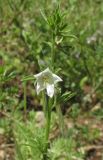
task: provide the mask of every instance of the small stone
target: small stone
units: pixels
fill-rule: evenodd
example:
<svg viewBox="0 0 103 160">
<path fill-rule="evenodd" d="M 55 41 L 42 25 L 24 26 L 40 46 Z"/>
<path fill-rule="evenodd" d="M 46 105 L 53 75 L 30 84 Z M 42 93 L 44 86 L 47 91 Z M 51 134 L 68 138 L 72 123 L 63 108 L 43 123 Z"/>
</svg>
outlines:
<svg viewBox="0 0 103 160">
<path fill-rule="evenodd" d="M 43 127 L 45 124 L 45 117 L 43 112 L 41 111 L 39 111 L 36 113 L 35 120 L 37 124 L 37 127 Z"/>
<path fill-rule="evenodd" d="M 0 150 L 0 160 L 5 160 L 5 151 L 4 150 Z"/>
<path fill-rule="evenodd" d="M 4 134 L 5 132 L 6 131 L 2 128 L 0 128 L 0 134 Z"/>
</svg>

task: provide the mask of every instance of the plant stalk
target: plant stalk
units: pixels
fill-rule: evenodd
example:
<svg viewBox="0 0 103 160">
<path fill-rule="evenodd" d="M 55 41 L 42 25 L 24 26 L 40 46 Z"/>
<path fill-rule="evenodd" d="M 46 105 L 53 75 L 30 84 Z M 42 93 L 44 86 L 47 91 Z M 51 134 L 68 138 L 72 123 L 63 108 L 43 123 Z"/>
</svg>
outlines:
<svg viewBox="0 0 103 160">
<path fill-rule="evenodd" d="M 52 67 L 52 71 L 54 71 L 55 58 L 55 50 L 54 52 L 55 46 L 55 37 L 53 32 L 52 34 L 52 42 L 51 55 Z"/>
<path fill-rule="evenodd" d="M 55 103 L 56 111 L 58 115 L 59 121 L 60 130 L 63 137 L 65 137 L 66 133 L 65 132 L 65 130 L 64 117 L 63 117 L 61 109 L 59 104 L 57 104 L 57 97 L 55 95 Z"/>
<path fill-rule="evenodd" d="M 24 94 L 24 118 L 26 121 L 26 116 L 27 106 L 27 102 L 26 98 L 27 94 L 26 89 L 26 82 L 23 82 Z"/>
<path fill-rule="evenodd" d="M 46 98 L 46 107 L 45 105 L 46 109 L 46 127 L 45 140 L 45 147 L 44 151 L 43 160 L 47 160 L 48 158 L 47 154 L 48 150 L 49 140 L 50 126 L 51 120 L 51 101 L 45 94 Z"/>
</svg>

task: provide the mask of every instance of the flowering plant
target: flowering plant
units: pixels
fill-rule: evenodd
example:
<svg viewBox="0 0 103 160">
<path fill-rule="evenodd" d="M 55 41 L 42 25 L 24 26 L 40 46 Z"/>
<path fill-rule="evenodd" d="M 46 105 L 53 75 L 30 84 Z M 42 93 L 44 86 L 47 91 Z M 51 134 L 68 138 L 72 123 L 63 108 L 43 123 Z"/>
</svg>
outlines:
<svg viewBox="0 0 103 160">
<path fill-rule="evenodd" d="M 36 78 L 37 83 L 36 90 L 38 95 L 42 90 L 46 89 L 47 93 L 47 94 L 51 99 L 53 96 L 55 91 L 54 90 L 55 85 L 58 81 L 59 82 L 63 80 L 58 76 L 55 74 L 51 72 L 49 68 L 48 68 L 43 71 L 33 76 Z"/>
</svg>

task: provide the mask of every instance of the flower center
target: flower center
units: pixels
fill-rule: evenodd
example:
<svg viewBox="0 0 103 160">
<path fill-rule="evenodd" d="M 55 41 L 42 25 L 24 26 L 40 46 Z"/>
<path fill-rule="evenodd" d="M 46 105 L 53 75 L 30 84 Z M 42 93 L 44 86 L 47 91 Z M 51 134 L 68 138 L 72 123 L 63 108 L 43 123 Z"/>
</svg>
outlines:
<svg viewBox="0 0 103 160">
<path fill-rule="evenodd" d="M 45 82 L 49 82 L 49 77 L 45 75 L 43 77 L 43 81 Z"/>
</svg>

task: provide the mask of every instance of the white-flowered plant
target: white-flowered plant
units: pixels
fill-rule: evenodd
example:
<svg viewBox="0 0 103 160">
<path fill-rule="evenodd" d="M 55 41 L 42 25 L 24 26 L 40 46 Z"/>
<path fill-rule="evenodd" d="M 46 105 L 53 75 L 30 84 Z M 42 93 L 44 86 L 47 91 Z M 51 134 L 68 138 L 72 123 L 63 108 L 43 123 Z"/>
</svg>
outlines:
<svg viewBox="0 0 103 160">
<path fill-rule="evenodd" d="M 62 81 L 62 79 L 60 77 L 53 73 L 52 72 L 49 68 L 46 69 L 43 71 L 33 76 L 36 78 L 37 83 L 36 90 L 38 95 L 42 90 L 46 89 L 47 93 L 48 96 L 52 98 L 54 94 L 55 86 L 56 83 Z"/>
</svg>

